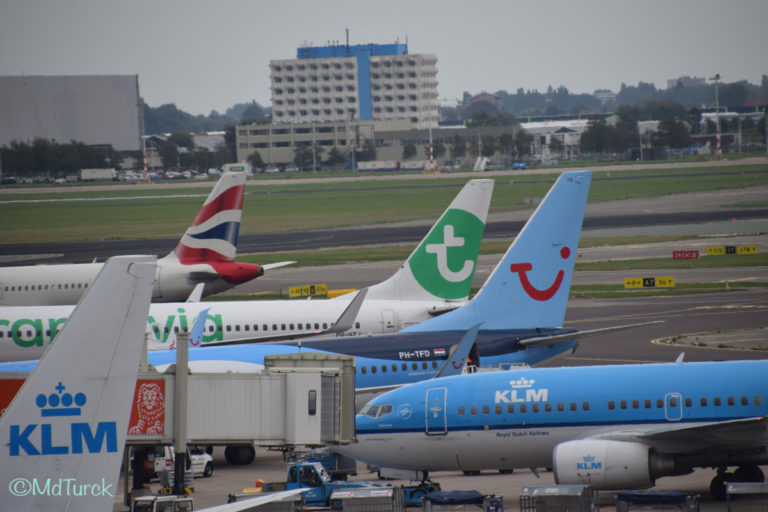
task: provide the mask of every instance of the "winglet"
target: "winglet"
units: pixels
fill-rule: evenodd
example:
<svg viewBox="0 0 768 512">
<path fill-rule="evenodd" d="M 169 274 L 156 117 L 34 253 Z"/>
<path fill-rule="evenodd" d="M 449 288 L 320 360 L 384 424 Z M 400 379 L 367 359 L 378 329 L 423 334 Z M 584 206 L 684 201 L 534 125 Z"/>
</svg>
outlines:
<svg viewBox="0 0 768 512">
<path fill-rule="evenodd" d="M 201 298 L 202 298 L 205 285 L 205 282 L 198 282 L 195 286 L 185 302 L 200 302 Z"/>
<path fill-rule="evenodd" d="M 461 374 L 465 365 L 472 347 L 475 342 L 480 327 L 479 323 L 468 330 L 462 338 L 460 342 L 455 348 L 450 356 L 436 374 L 434 378 Z"/>
<path fill-rule="evenodd" d="M 112 509 L 139 364 L 155 274 L 156 258 L 152 256 L 119 256 L 108 260 L 58 335 L 56 343 L 50 345 L 0 420 L 0 504 L 15 511 L 100 511 Z M 49 491 L 33 492 L 34 486 Z"/>
<path fill-rule="evenodd" d="M 342 313 L 332 327 L 319 334 L 325 334 L 345 332 L 354 326 L 354 322 L 358 314 L 368 292 L 368 288 L 362 288 L 356 295 Z"/>
</svg>

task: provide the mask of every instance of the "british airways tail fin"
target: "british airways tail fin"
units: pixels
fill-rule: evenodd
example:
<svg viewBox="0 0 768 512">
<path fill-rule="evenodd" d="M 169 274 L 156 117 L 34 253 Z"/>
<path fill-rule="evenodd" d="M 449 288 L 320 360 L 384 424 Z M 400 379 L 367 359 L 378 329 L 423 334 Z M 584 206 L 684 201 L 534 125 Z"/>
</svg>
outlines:
<svg viewBox="0 0 768 512">
<path fill-rule="evenodd" d="M 394 275 L 382 282 L 369 288 L 368 299 L 464 301 L 468 298 L 493 190 L 494 182 L 489 179 L 475 179 L 467 182 L 460 192 L 420 243 Z"/>
<path fill-rule="evenodd" d="M 588 171 L 572 171 L 561 175 L 525 225 L 476 296 L 464 307 L 405 329 L 410 332 L 437 330 L 465 330 L 481 322 L 484 329 L 556 327 L 563 324 L 592 173 Z"/>
<path fill-rule="evenodd" d="M 108 260 L 58 335 L 56 343 L 50 345 L 0 420 L 0 508 L 17 511 L 99 511 L 112 510 L 138 369 L 155 273 L 156 260 L 155 256 L 119 256 Z"/>
<path fill-rule="evenodd" d="M 264 274 L 264 268 L 260 265 L 235 262 L 245 189 L 246 175 L 242 172 L 225 172 L 221 176 L 192 222 L 172 252 L 159 261 L 161 270 L 165 261 L 177 261 L 184 265 L 206 264 L 213 268 L 215 273 L 201 269 L 190 272 L 190 278 L 195 281 L 209 282 L 221 279 L 232 285 L 243 283 Z"/>
</svg>

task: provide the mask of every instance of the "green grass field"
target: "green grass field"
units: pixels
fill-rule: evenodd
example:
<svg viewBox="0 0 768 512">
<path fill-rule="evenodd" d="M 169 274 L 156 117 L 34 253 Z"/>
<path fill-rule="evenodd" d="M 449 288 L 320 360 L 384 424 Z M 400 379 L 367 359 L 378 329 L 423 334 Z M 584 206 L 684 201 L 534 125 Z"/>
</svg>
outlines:
<svg viewBox="0 0 768 512">
<path fill-rule="evenodd" d="M 210 188 L 188 188 L 153 190 L 152 185 L 143 185 L 127 191 L 113 190 L 94 192 L 69 186 L 57 192 L 17 195 L 0 192 L 0 243 L 53 243 L 61 241 L 176 237 L 187 227 Z M 350 226 L 436 218 L 457 193 L 466 178 L 449 178 L 414 180 L 364 181 L 360 179 L 342 183 L 300 184 L 261 185 L 256 181 L 249 181 L 240 233 L 249 234 Z M 590 203 L 607 200 L 655 196 L 685 192 L 719 190 L 768 184 L 768 166 L 735 164 L 729 167 L 677 169 L 642 169 L 618 172 L 595 171 L 589 198 Z M 526 199 L 543 197 L 559 173 L 543 175 L 521 175 L 511 172 L 497 177 L 491 210 L 497 212 L 527 207 Z M 64 201 L 44 201 L 47 199 L 68 199 Z M 114 197 L 124 198 L 119 200 L 101 200 Z M 33 202 L 11 202 L 24 199 Z"/>
</svg>

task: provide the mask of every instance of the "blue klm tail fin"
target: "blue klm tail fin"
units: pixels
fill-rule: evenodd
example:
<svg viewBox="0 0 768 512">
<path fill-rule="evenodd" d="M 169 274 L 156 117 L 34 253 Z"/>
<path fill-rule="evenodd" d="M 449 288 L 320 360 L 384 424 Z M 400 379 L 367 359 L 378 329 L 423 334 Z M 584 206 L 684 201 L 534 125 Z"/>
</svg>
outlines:
<svg viewBox="0 0 768 512">
<path fill-rule="evenodd" d="M 592 175 L 591 171 L 573 171 L 562 174 L 535 211 L 476 296 L 464 307 L 406 329 L 410 332 L 440 330 L 466 330 L 481 322 L 483 330 L 550 327 L 557 327 L 563 324 L 565 313 L 581 231 L 582 222 Z"/>
<path fill-rule="evenodd" d="M 65 511 L 80 512 L 112 510 L 138 370 L 155 273 L 156 261 L 155 256 L 117 256 L 107 261 L 57 337 L 56 343 L 50 345 L 0 420 L 0 509 L 19 511 Z"/>
</svg>

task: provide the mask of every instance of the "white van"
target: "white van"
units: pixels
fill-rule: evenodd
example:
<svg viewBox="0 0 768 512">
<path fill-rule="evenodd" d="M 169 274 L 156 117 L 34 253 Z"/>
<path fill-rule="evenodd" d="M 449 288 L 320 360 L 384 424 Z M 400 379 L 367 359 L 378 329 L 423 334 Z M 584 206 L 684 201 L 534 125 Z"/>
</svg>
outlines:
<svg viewBox="0 0 768 512">
<path fill-rule="evenodd" d="M 145 471 L 152 467 L 157 475 L 163 471 L 173 471 L 175 462 L 174 458 L 175 452 L 173 446 L 156 445 L 154 449 L 148 452 L 145 467 Z M 212 456 L 199 446 L 191 445 L 187 447 L 187 454 L 191 464 L 191 470 L 195 476 L 210 477 L 213 473 L 214 468 Z"/>
</svg>

